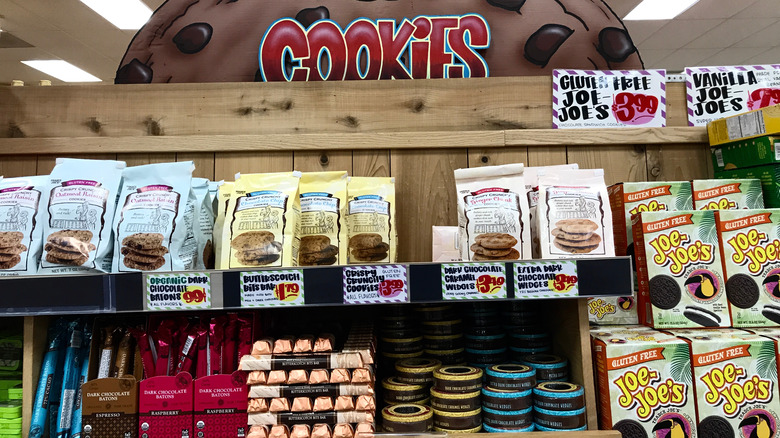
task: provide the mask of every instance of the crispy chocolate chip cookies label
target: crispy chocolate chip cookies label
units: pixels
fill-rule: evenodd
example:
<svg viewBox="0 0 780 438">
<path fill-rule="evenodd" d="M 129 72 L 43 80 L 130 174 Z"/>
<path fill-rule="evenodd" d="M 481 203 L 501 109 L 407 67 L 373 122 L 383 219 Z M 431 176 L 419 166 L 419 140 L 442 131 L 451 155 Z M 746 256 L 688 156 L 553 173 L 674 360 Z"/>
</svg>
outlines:
<svg viewBox="0 0 780 438">
<path fill-rule="evenodd" d="M 605 257 L 614 255 L 611 212 L 602 170 L 549 170 L 539 174 L 539 203 L 537 207 L 539 227 L 541 258 Z"/>
<path fill-rule="evenodd" d="M 377 265 L 375 266 L 348 266 L 343 268 L 343 290 L 344 304 L 368 304 L 391 303 L 409 303 L 407 276 L 407 268 L 402 265 Z"/>
<path fill-rule="evenodd" d="M 237 175 L 234 191 L 230 198 L 225 219 L 222 238 L 226 246 L 221 252 L 222 269 L 269 266 L 294 266 L 298 264 L 299 251 L 297 235 L 299 234 L 300 218 L 299 189 L 300 172 L 288 172 L 286 173 Z"/>
<path fill-rule="evenodd" d="M 764 210 L 723 210 L 715 212 L 725 271 L 725 290 L 731 309 L 733 327 L 780 326 L 780 209 L 766 209 Z"/>
<path fill-rule="evenodd" d="M 458 264 L 442 264 L 441 268 L 442 282 L 442 300 L 463 300 L 496 299 L 507 298 L 506 263 L 460 263 Z"/>
<path fill-rule="evenodd" d="M 119 203 L 120 209 L 115 218 L 114 272 L 159 271 L 189 270 L 194 268 L 193 257 L 197 243 L 190 227 L 193 214 L 193 207 L 188 201 L 191 188 L 192 173 L 194 166 L 193 162 L 184 162 L 151 164 L 127 168 L 123 173 L 123 184 Z"/>
<path fill-rule="evenodd" d="M 639 291 L 639 314 L 641 322 L 656 328 L 731 327 L 731 319 L 726 298 L 714 211 L 686 211 L 681 212 L 644 212 L 634 217 L 634 235 Z"/>
<path fill-rule="evenodd" d="M 347 188 L 347 172 L 314 172 L 302 174 L 300 185 L 300 206 L 301 210 L 300 241 L 298 261 L 300 266 L 317 266 L 341 264 L 346 264 L 347 260 L 346 250 L 347 230 L 344 224 L 345 218 L 343 214 L 346 208 Z"/>
<path fill-rule="evenodd" d="M 461 258 L 465 261 L 489 261 L 531 259 L 531 247 L 528 204 L 523 176 L 523 164 L 507 165 L 455 170 L 455 175 L 458 198 L 459 225 Z"/>
<path fill-rule="evenodd" d="M 0 179 L 0 276 L 23 275 L 36 274 L 41 251 L 39 208 L 41 193 L 45 186 L 48 177 L 42 176 Z"/>
<path fill-rule="evenodd" d="M 696 408 L 691 367 L 690 347 L 683 339 L 661 332 L 639 330 L 617 330 L 600 333 L 592 331 L 594 359 L 599 383 L 599 429 L 620 431 L 625 438 L 680 437 L 706 436 L 697 433 Z"/>
<path fill-rule="evenodd" d="M 210 274 L 205 272 L 190 272 L 186 273 L 158 274 L 146 274 L 146 310 L 158 311 L 171 310 L 183 310 L 206 309 L 211 308 L 211 301 Z"/>
<path fill-rule="evenodd" d="M 777 394 L 777 382 L 775 347 L 775 339 L 746 332 L 725 333 L 719 330 L 672 330 L 671 333 L 687 340 L 691 347 L 694 384 L 696 395 L 700 437 L 749 437 L 772 436 L 777 429 L 780 404 Z"/>
<path fill-rule="evenodd" d="M 394 178 L 380 178 L 350 177 L 348 183 L 348 208 L 347 215 L 348 237 L 348 264 L 360 264 L 390 262 L 396 262 L 396 248 L 397 232 L 395 226 L 395 183 Z"/>
<path fill-rule="evenodd" d="M 49 177 L 42 204 L 46 206 L 43 230 L 44 247 L 39 272 L 45 274 L 58 274 L 83 271 L 111 272 L 113 249 L 111 238 L 113 221 L 121 178 L 125 163 L 120 161 L 86 160 L 78 159 L 58 158 L 55 167 Z"/>
<path fill-rule="evenodd" d="M 724 210 L 747 209 L 764 209 L 764 201 L 761 181 L 757 179 L 718 179 L 716 180 L 694 180 L 692 184 L 694 209 L 699 210 Z"/>
<path fill-rule="evenodd" d="M 241 307 L 279 307 L 304 305 L 304 271 L 300 269 L 292 269 L 290 270 L 274 270 L 251 272 L 241 272 L 240 276 L 241 298 Z"/>
</svg>

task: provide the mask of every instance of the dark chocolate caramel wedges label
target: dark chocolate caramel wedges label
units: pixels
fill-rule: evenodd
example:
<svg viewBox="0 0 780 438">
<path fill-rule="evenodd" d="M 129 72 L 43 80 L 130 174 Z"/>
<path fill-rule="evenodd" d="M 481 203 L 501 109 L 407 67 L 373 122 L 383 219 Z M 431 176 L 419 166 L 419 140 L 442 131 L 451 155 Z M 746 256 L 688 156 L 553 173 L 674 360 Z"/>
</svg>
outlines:
<svg viewBox="0 0 780 438">
<path fill-rule="evenodd" d="M 442 264 L 441 268 L 442 290 L 442 299 L 447 300 L 471 300 L 507 298 L 506 267 L 505 263 L 460 263 L 456 264 Z"/>
</svg>

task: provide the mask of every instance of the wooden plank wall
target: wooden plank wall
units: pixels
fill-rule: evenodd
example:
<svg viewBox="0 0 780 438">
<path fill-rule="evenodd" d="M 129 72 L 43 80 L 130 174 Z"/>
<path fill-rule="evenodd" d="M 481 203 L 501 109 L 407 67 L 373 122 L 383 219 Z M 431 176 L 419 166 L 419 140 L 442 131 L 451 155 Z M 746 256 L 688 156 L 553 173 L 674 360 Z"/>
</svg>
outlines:
<svg viewBox="0 0 780 438">
<path fill-rule="evenodd" d="M 453 170 L 457 168 L 520 162 L 533 166 L 578 162 L 582 168 L 604 168 L 607 182 L 707 178 L 710 167 L 706 144 L 613 144 L 582 146 L 569 144 L 491 148 L 479 144 L 457 145 L 450 149 L 393 149 L 393 144 L 362 144 L 358 151 L 353 144 L 334 141 L 332 150 L 217 152 L 210 145 L 187 148 L 186 136 L 210 135 L 329 134 L 447 131 L 489 131 L 551 128 L 551 80 L 547 77 L 504 78 L 328 83 L 256 84 L 175 84 L 38 87 L 2 87 L 0 96 L 0 149 L 7 138 L 25 138 L 32 141 L 22 155 L 0 155 L 0 174 L 6 177 L 50 173 L 56 156 L 36 154 L 34 139 L 66 138 L 60 155 L 102 159 L 122 159 L 130 165 L 187 160 L 195 160 L 197 176 L 230 180 L 236 172 L 250 172 L 345 170 L 356 176 L 395 176 L 397 187 L 397 216 L 399 234 L 399 261 L 430 261 L 431 226 L 457 224 Z M 124 137 L 139 145 L 152 136 L 181 137 L 185 147 L 151 153 L 86 153 L 79 151 L 79 138 Z M 684 84 L 669 84 L 667 101 L 670 126 L 686 126 Z M 579 132 L 573 130 L 563 138 L 575 139 Z"/>
</svg>

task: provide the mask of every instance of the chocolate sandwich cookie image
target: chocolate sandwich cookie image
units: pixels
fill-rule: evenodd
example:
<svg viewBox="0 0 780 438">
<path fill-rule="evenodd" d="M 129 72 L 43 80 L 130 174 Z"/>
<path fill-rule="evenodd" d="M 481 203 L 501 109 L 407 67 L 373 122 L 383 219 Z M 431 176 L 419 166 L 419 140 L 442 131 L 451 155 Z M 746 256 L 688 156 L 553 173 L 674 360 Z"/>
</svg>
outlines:
<svg viewBox="0 0 780 438">
<path fill-rule="evenodd" d="M 703 437 L 730 438 L 735 438 L 734 430 L 728 420 L 719 416 L 709 416 L 700 421 L 698 425 L 698 434 Z"/>
<path fill-rule="evenodd" d="M 780 324 L 780 306 L 772 305 L 766 305 L 762 310 L 761 314 L 766 318 L 771 321 L 777 324 Z"/>
<path fill-rule="evenodd" d="M 676 280 L 672 277 L 667 275 L 657 275 L 649 280 L 649 286 L 650 300 L 653 306 L 664 310 L 668 310 L 672 309 L 678 305 L 682 297 L 682 292 L 680 287 Z"/>
<path fill-rule="evenodd" d="M 620 432 L 623 438 L 649 438 L 643 426 L 638 422 L 634 420 L 629 419 L 625 419 L 619 421 L 612 426 L 612 430 L 616 430 Z"/>
<path fill-rule="evenodd" d="M 732 305 L 742 309 L 747 309 L 757 305 L 759 298 L 759 288 L 754 279 L 750 276 L 746 274 L 736 274 L 730 276 L 726 282 L 725 287 L 727 298 Z"/>
<path fill-rule="evenodd" d="M 721 322 L 721 317 L 713 312 L 697 306 L 686 306 L 683 315 L 690 320 L 704 327 L 719 327 Z"/>
</svg>

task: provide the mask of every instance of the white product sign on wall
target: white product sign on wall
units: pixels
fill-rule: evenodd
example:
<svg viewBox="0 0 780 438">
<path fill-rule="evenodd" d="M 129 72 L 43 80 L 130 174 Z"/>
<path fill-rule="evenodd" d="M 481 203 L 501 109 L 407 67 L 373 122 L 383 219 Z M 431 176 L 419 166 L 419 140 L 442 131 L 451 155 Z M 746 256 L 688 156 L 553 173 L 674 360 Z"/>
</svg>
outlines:
<svg viewBox="0 0 780 438">
<path fill-rule="evenodd" d="M 758 65 L 756 66 L 730 66 L 685 68 L 686 80 L 688 120 L 690 126 L 706 126 L 708 122 L 768 106 L 780 104 L 780 65 Z"/>
<path fill-rule="evenodd" d="M 559 129 L 646 127 L 666 127 L 666 70 L 601 71 L 589 70 L 553 70 L 553 127 Z"/>
</svg>

